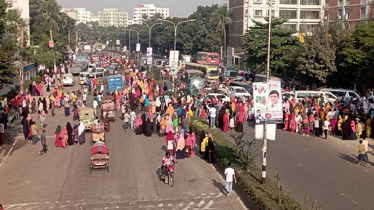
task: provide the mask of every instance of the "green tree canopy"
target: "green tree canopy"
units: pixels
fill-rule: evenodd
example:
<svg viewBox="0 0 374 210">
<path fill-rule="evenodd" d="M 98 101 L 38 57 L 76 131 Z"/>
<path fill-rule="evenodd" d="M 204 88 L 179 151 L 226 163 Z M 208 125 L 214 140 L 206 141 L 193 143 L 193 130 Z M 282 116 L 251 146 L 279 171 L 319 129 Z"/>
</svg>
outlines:
<svg viewBox="0 0 374 210">
<path fill-rule="evenodd" d="M 281 25 L 287 22 L 287 19 L 273 17 L 271 23 L 271 43 L 270 66 L 272 73 L 282 74 L 286 74 L 290 72 L 294 73 L 295 65 L 295 57 L 299 51 L 300 43 L 297 36 L 291 36 L 297 32 L 289 29 L 282 28 Z M 267 22 L 265 23 L 254 21 L 255 26 L 247 30 L 243 38 L 243 50 L 247 52 L 249 56 L 246 62 L 247 66 L 252 70 L 259 72 L 263 72 L 266 70 L 267 62 L 268 34 L 268 18 L 264 18 Z"/>
<path fill-rule="evenodd" d="M 301 73 L 309 75 L 311 77 L 315 78 L 322 83 L 326 83 L 328 78 L 332 73 L 337 71 L 335 63 L 336 56 L 335 55 L 336 51 L 336 47 L 332 38 L 329 33 L 329 27 L 321 24 L 313 31 L 313 35 L 305 37 L 305 41 L 302 45 L 301 55 L 297 58 L 298 64 L 297 68 Z"/>
</svg>

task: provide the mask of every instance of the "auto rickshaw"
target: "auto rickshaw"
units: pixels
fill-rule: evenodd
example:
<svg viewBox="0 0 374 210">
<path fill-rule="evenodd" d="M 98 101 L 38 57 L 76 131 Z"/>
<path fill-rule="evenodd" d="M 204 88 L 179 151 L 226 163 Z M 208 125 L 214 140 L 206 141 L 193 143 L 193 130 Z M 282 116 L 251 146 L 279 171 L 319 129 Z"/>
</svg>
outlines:
<svg viewBox="0 0 374 210">
<path fill-rule="evenodd" d="M 105 143 L 101 141 L 99 141 L 93 145 L 91 155 L 91 159 L 90 157 L 91 162 L 89 165 L 89 169 L 91 174 L 93 170 L 98 170 L 103 169 L 108 171 L 109 174 L 109 154 L 108 149 Z"/>
</svg>

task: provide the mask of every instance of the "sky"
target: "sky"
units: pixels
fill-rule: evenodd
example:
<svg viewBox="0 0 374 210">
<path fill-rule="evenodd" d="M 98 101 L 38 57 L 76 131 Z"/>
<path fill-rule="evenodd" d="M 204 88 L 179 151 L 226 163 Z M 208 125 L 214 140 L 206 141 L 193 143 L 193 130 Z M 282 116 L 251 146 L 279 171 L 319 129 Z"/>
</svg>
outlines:
<svg viewBox="0 0 374 210">
<path fill-rule="evenodd" d="M 228 3 L 228 0 L 56 0 L 63 8 L 74 8 L 81 7 L 85 8 L 95 14 L 97 16 L 98 12 L 103 10 L 103 8 L 117 8 L 121 11 L 128 12 L 129 14 L 129 18 L 132 17 L 133 6 L 139 4 L 153 4 L 157 7 L 165 7 L 170 9 L 170 17 L 186 17 L 193 13 L 199 5 L 209 6 L 213 4 L 219 4 Z"/>
</svg>

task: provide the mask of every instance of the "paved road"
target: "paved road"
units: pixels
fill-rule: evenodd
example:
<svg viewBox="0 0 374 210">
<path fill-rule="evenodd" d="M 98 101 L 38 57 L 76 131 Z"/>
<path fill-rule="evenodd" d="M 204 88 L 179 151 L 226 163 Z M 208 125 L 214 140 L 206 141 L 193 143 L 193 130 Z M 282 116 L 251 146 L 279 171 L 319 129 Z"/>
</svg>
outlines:
<svg viewBox="0 0 374 210">
<path fill-rule="evenodd" d="M 5 204 L 7 210 L 21 209 L 23 210 L 40 209 L 158 209 L 218 209 L 237 210 L 244 209 L 237 193 L 228 198 L 222 193 L 223 179 L 212 166 L 202 161 L 197 156 L 177 162 L 176 169 L 175 185 L 171 187 L 159 180 L 158 176 L 161 159 L 165 152 L 165 140 L 154 135 L 150 138 L 135 135 L 131 132 L 125 132 L 118 117 L 115 122 L 111 122 L 111 130 L 106 137 L 109 150 L 111 155 L 110 164 L 110 173 L 103 171 L 93 171 L 91 175 L 88 168 L 91 146 L 88 141 L 82 145 L 76 145 L 65 148 L 54 148 L 54 130 L 58 124 L 65 125 L 67 121 L 73 122 L 72 116 L 68 117 L 63 116 L 63 110 L 59 109 L 56 113 L 58 118 L 52 118 L 49 113 L 47 119 L 47 140 L 50 150 L 47 156 L 39 156 L 38 152 L 41 148 L 40 142 L 36 146 L 20 137 L 14 145 L 8 144 L 1 148 L 0 157 L 2 161 L 0 168 L 1 203 Z M 93 101 L 90 97 L 88 105 Z M 91 136 L 87 133 L 86 140 Z"/>
<path fill-rule="evenodd" d="M 327 140 L 310 137 L 304 137 L 298 134 L 277 130 L 277 134 L 276 141 L 268 141 L 268 145 L 267 168 L 269 177 L 274 177 L 275 172 L 278 172 L 282 183 L 286 189 L 291 189 L 291 195 L 297 199 L 300 203 L 304 203 L 304 198 L 305 194 L 309 193 L 309 201 L 318 200 L 318 204 L 323 206 L 323 209 L 332 210 L 352 209 L 359 210 L 366 210 L 373 209 L 374 201 L 371 196 L 374 192 L 374 167 L 368 168 L 361 166 L 356 166 L 358 141 L 344 141 L 335 137 L 329 136 Z M 262 147 L 263 141 L 258 140 L 256 143 L 259 155 L 256 161 L 257 165 L 261 168 L 262 162 Z M 248 139 L 254 139 L 254 131 L 252 127 L 245 126 L 244 131 L 246 132 L 245 137 Z M 224 133 L 229 140 L 234 143 L 233 139 L 229 137 L 232 132 Z M 369 153 L 369 159 L 374 160 L 374 154 L 371 150 Z M 370 147 L 374 150 L 373 141 L 369 140 Z"/>
</svg>

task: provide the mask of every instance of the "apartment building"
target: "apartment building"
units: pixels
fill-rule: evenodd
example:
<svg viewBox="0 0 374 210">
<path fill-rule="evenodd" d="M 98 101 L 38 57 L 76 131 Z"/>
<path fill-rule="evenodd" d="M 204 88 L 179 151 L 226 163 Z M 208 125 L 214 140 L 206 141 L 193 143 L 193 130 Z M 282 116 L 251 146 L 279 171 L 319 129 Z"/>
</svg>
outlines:
<svg viewBox="0 0 374 210">
<path fill-rule="evenodd" d="M 127 27 L 128 17 L 128 13 L 126 12 L 122 12 L 117 10 L 119 9 L 112 8 L 108 8 L 101 11 L 100 11 L 98 16 L 99 20 L 99 25 L 102 26 L 110 26 L 123 27 Z"/>
<path fill-rule="evenodd" d="M 288 23 L 283 24 L 283 27 L 296 30 L 301 33 L 309 33 L 313 31 L 324 18 L 324 10 L 325 0 L 273 0 L 271 10 L 272 15 L 276 17 L 283 17 L 289 19 Z M 229 0 L 229 7 L 233 10 L 233 14 L 232 18 L 233 22 L 230 26 L 229 39 L 229 46 L 234 48 L 236 52 L 240 52 L 242 44 L 242 37 L 247 29 L 249 29 L 255 25 L 253 21 L 265 22 L 263 17 L 267 17 L 269 14 L 269 9 L 268 0 Z"/>
<path fill-rule="evenodd" d="M 162 15 L 165 18 L 169 17 L 169 8 L 159 8 L 157 7 L 153 4 L 143 4 L 139 5 L 135 5 L 133 8 L 133 19 L 132 24 L 141 24 L 141 22 L 143 18 L 144 15 L 148 17 L 152 17 L 156 14 L 158 13 Z"/>
<path fill-rule="evenodd" d="M 84 8 L 62 8 L 61 11 L 62 12 L 66 13 L 69 17 L 75 20 L 76 20 L 76 24 L 82 23 L 86 24 L 92 21 L 91 19 L 93 15 L 92 13 Z"/>
<path fill-rule="evenodd" d="M 72 18 L 72 19 L 77 21 L 78 19 L 78 12 L 76 10 L 72 9 L 68 9 L 63 12 L 69 17 Z"/>
<path fill-rule="evenodd" d="M 325 21 L 332 22 L 336 19 L 340 20 L 343 23 L 344 27 L 352 31 L 356 25 L 361 22 L 365 22 L 374 19 L 374 1 L 370 0 L 326 0 L 325 15 Z"/>
<path fill-rule="evenodd" d="M 11 3 L 11 7 L 7 8 L 7 10 L 19 10 L 22 19 L 28 22 L 28 21 L 30 18 L 29 0 L 8 0 L 9 3 Z M 30 27 L 29 24 L 26 28 L 26 31 L 28 35 L 29 38 L 30 36 Z M 26 43 L 27 46 L 31 45 L 30 44 L 30 40 L 28 39 Z"/>
</svg>

